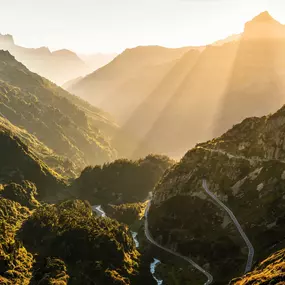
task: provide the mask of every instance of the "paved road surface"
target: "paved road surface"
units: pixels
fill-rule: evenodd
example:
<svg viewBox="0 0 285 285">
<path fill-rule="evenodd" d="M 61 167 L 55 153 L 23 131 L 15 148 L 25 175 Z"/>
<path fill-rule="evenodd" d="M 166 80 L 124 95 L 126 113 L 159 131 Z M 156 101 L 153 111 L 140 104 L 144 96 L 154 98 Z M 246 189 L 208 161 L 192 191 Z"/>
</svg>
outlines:
<svg viewBox="0 0 285 285">
<path fill-rule="evenodd" d="M 248 248 L 248 258 L 247 263 L 245 269 L 245 273 L 249 272 L 251 270 L 253 261 L 254 254 L 254 250 L 253 246 L 245 233 L 242 228 L 232 211 L 217 198 L 209 189 L 207 185 L 207 183 L 205 179 L 203 179 L 202 185 L 207 194 L 225 210 L 228 214 L 238 230 L 240 234 L 244 240 Z"/>
<path fill-rule="evenodd" d="M 205 270 L 188 257 L 182 255 L 167 248 L 162 246 L 155 241 L 152 237 L 149 231 L 148 222 L 148 217 L 149 209 L 151 204 L 151 200 L 150 200 L 147 206 L 145 213 L 145 235 L 149 242 L 163 250 L 167 252 L 184 260 L 189 263 L 195 268 L 205 275 L 207 278 L 207 282 L 203 284 L 206 285 L 208 285 L 212 283 L 213 282 L 213 278 L 212 275 Z"/>
</svg>

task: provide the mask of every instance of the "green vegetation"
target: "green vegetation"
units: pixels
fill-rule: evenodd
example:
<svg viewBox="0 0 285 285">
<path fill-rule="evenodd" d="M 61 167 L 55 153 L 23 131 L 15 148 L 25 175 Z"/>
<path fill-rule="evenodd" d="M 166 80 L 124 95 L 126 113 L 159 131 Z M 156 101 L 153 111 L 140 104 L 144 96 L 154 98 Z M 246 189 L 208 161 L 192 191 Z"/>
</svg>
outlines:
<svg viewBox="0 0 285 285">
<path fill-rule="evenodd" d="M 61 190 L 66 186 L 61 176 L 50 168 L 34 154 L 32 150 L 11 130 L 0 124 L 0 184 L 9 184 L 12 182 L 22 184 L 24 180 L 30 181 L 34 183 L 37 189 L 37 192 L 33 186 L 28 186 L 32 190 L 28 190 L 31 199 L 26 199 L 30 201 L 34 200 L 33 197 L 38 192 L 40 200 L 48 196 L 50 197 L 57 195 L 58 190 Z M 24 194 L 25 190 L 17 190 L 10 186 L 9 191 L 13 191 L 9 194 L 8 190 L 4 190 L 5 196 L 10 198 L 13 196 L 20 196 L 18 201 L 22 201 Z M 28 185 L 25 181 L 24 183 L 26 186 Z"/>
<path fill-rule="evenodd" d="M 138 259 L 139 255 L 135 248 L 132 238 L 126 227 L 111 219 L 98 218 L 92 214 L 90 205 L 78 200 L 73 201 L 67 201 L 57 205 L 48 205 L 38 208 L 22 226 L 19 236 L 25 246 L 32 252 L 37 254 L 37 259 L 47 258 L 52 256 L 64 261 L 64 263 L 72 274 L 70 275 L 69 284 L 90 284 L 90 279 L 99 284 L 130 284 L 131 275 L 135 275 L 138 268 Z"/>
<path fill-rule="evenodd" d="M 4 199 L 0 197 L 0 267 L 0 284 L 11 285 L 28 285 L 32 275 L 32 270 L 34 259 L 32 254 L 28 252 L 21 242 L 15 239 L 15 236 L 23 221 L 29 217 L 31 213 L 26 207 L 22 207 L 19 203 Z"/>
<path fill-rule="evenodd" d="M 47 80 L 34 73 L 30 72 L 25 66 L 18 62 L 8 52 L 0 51 L 0 115 L 6 118 L 14 124 L 26 129 L 30 133 L 34 135 L 50 149 L 61 156 L 61 167 L 67 168 L 67 174 L 71 172 L 77 172 L 85 166 L 89 164 L 102 163 L 108 161 L 117 155 L 100 131 L 109 130 L 116 126 L 107 118 L 103 112 L 74 96 Z M 51 166 L 56 165 L 51 160 Z"/>
<path fill-rule="evenodd" d="M 70 284 L 107 284 L 130 285 L 132 281 L 137 279 L 139 272 L 140 256 L 136 249 L 128 228 L 114 220 L 97 217 L 93 214 L 89 204 L 79 200 L 63 202 L 57 205 L 42 205 L 32 212 L 18 203 L 0 197 L 0 283 L 8 285 L 49 284 L 59 285 Z"/>
<path fill-rule="evenodd" d="M 233 279 L 230 283 L 230 285 L 249 285 L 253 284 L 258 285 L 272 285 L 283 284 L 285 279 L 285 274 L 284 270 L 285 266 L 285 248 L 273 254 L 254 268 L 254 270 L 240 278 Z"/>
<path fill-rule="evenodd" d="M 0 194 L 3 198 L 12 200 L 13 201 L 17 202 L 23 206 L 30 208 L 34 208 L 38 206 L 39 206 L 39 202 L 34 198 L 38 195 L 37 190 L 37 189 L 34 183 L 27 181 L 23 181 L 22 184 L 11 183 L 3 186 L 3 191 L 0 190 Z"/>
<path fill-rule="evenodd" d="M 132 225 L 142 218 L 144 215 L 145 210 L 146 206 L 146 202 L 144 203 L 134 203 L 130 204 L 112 205 L 108 205 L 104 207 L 105 210 L 108 216 L 122 223 L 124 223 L 128 225 Z"/>
<path fill-rule="evenodd" d="M 63 176 L 74 177 L 76 176 L 77 167 L 72 163 L 69 159 L 62 156 L 58 155 L 35 137 L 35 136 L 31 134 L 24 129 L 18 127 L 14 125 L 5 118 L 0 117 L 0 129 L 4 129 L 8 131 L 12 135 L 10 136 L 15 136 L 19 138 L 24 144 L 28 146 L 29 150 L 33 153 L 40 159 L 44 162 L 52 169 L 56 172 Z"/>
<path fill-rule="evenodd" d="M 221 136 L 209 141 L 197 145 L 186 153 L 182 160 L 178 163 L 161 179 L 154 192 L 154 202 L 149 214 L 151 231 L 157 240 L 170 247 L 174 247 L 184 255 L 191 255 L 200 265 L 207 265 L 217 284 L 224 284 L 234 277 L 242 274 L 247 256 L 245 245 L 237 231 L 223 210 L 213 202 L 202 187 L 202 181 L 205 177 L 210 190 L 218 196 L 234 213 L 255 248 L 255 260 L 261 260 L 265 253 L 272 254 L 272 247 L 284 239 L 285 208 L 284 204 L 285 182 L 285 166 L 284 137 L 285 131 L 284 106 L 279 111 L 269 116 L 258 118 L 248 118 Z"/>
<path fill-rule="evenodd" d="M 35 137 L 11 124 L 5 119 L 1 119 L 0 130 L 0 229 L 0 283 L 7 285 L 21 285 L 52 284 L 56 285 L 79 284 L 116 284 L 120 285 L 143 284 L 146 279 L 149 285 L 153 283 L 147 266 L 137 251 L 133 240 L 127 226 L 108 218 L 99 218 L 92 211 L 89 203 L 77 200 L 63 202 L 59 204 L 47 204 L 43 202 L 50 202 L 55 203 L 69 196 L 66 181 L 46 164 L 42 159 L 53 155 L 52 151 L 44 153 L 40 150 L 48 150 Z M 158 179 L 157 175 L 163 173 L 170 160 L 164 157 L 151 156 L 139 162 L 141 170 L 154 168 L 155 172 L 145 187 L 151 187 L 148 183 L 154 183 L 153 180 Z M 131 209 L 131 219 L 137 219 L 138 210 L 142 211 L 142 206 L 130 205 L 126 208 Z M 143 175 L 151 174 L 146 171 Z"/>
<path fill-rule="evenodd" d="M 124 159 L 117 160 L 111 163 L 105 164 L 102 166 L 88 167 L 84 169 L 79 178 L 75 180 L 74 185 L 79 198 L 88 200 L 92 205 L 97 204 L 105 204 L 112 203 L 116 204 L 140 202 L 145 200 L 164 173 L 174 162 L 165 156 L 150 155 L 145 158 L 135 161 Z"/>
</svg>

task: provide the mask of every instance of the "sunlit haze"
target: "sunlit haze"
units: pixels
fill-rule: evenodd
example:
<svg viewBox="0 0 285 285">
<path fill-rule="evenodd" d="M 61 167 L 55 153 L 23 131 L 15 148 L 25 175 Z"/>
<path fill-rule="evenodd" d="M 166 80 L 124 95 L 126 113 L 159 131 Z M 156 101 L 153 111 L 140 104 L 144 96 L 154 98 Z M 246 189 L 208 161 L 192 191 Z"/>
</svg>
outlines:
<svg viewBox="0 0 285 285">
<path fill-rule="evenodd" d="M 80 53 L 107 52 L 120 52 L 126 48 L 141 45 L 160 45 L 170 47 L 176 47 L 194 45 L 203 45 L 242 31 L 244 23 L 262 11 L 267 10 L 281 23 L 285 23 L 285 12 L 283 0 L 273 0 L 269 1 L 261 0 L 79 0 L 38 0 L 0 0 L 5 11 L 2 11 L 0 21 L 1 33 L 8 33 L 13 35 L 17 44 L 28 47 L 48 46 L 52 49 L 68 48 Z"/>
</svg>

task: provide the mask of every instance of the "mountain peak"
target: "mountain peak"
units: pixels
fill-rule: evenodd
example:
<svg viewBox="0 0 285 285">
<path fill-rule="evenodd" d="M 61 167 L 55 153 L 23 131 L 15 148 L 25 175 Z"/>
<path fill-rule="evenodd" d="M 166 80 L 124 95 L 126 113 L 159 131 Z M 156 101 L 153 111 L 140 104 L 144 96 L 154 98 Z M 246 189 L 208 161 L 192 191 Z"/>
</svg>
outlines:
<svg viewBox="0 0 285 285">
<path fill-rule="evenodd" d="M 261 22 L 276 21 L 270 14 L 268 11 L 265 11 L 261 13 L 260 14 L 253 18 L 252 22 Z"/>
<path fill-rule="evenodd" d="M 284 40 L 285 38 L 285 26 L 280 23 L 271 16 L 268 11 L 266 11 L 261 13 L 245 24 L 244 35 L 243 33 L 243 38 L 250 39 L 280 39 Z"/>
<path fill-rule="evenodd" d="M 13 36 L 9 34 L 3 35 L 0 33 L 0 43 L 1 47 L 3 46 L 7 46 L 14 45 L 14 41 Z"/>
</svg>

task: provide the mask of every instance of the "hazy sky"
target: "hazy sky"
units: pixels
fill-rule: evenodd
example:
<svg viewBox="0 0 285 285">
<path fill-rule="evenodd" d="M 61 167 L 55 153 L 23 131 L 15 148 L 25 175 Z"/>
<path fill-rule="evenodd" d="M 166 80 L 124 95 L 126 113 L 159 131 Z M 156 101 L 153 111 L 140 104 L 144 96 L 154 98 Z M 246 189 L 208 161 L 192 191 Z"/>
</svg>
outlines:
<svg viewBox="0 0 285 285">
<path fill-rule="evenodd" d="M 29 47 L 47 46 L 53 49 L 66 48 L 82 53 L 103 52 L 118 52 L 128 47 L 133 47 L 139 45 L 161 45 L 169 47 L 175 47 L 206 44 L 243 30 L 243 23 L 262 11 L 267 10 L 280 22 L 285 23 L 285 9 L 284 0 L 159 0 L 0 0 L 1 7 L 0 28 L 0 33 L 9 33 L 13 35 L 17 44 Z"/>
</svg>

